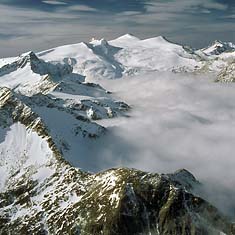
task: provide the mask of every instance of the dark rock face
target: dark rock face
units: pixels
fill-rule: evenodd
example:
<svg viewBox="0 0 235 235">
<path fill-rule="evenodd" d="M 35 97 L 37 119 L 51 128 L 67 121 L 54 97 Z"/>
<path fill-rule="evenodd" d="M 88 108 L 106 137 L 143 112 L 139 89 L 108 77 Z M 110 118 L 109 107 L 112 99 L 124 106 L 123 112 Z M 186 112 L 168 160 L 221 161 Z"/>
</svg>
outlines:
<svg viewBox="0 0 235 235">
<path fill-rule="evenodd" d="M 219 230 L 229 234 L 230 225 L 223 216 L 221 216 L 217 210 L 202 199 L 186 191 L 184 187 L 176 188 L 173 182 L 164 175 L 150 174 L 134 170 L 120 169 L 107 171 L 117 177 L 116 185 L 112 189 L 108 188 L 102 192 L 103 185 L 95 185 L 95 189 L 92 190 L 93 194 L 98 195 L 103 195 L 99 198 L 105 197 L 101 202 L 98 198 L 94 198 L 98 204 L 104 203 L 104 209 L 98 212 L 95 208 L 96 213 L 87 213 L 92 216 L 92 222 L 87 224 L 85 228 L 84 234 L 105 234 L 109 235 L 114 234 L 120 235 L 139 234 L 212 234 L 219 234 Z M 113 191 L 117 195 L 118 199 L 114 207 L 105 201 L 109 195 L 113 195 Z M 95 219 L 101 215 L 103 215 L 99 221 Z M 107 175 L 106 171 L 102 175 Z"/>
<path fill-rule="evenodd" d="M 208 50 L 209 48 L 209 55 L 219 55 L 225 52 L 233 52 L 235 49 L 235 45 L 233 43 L 229 42 L 224 42 L 217 40 L 208 47 L 202 50 Z"/>
<path fill-rule="evenodd" d="M 39 194 L 39 185 L 34 182 L 24 182 L 24 187 L 19 186 L 13 190 L 0 194 L 1 201 L 0 208 L 12 205 L 12 207 L 20 205 L 24 208 L 28 208 L 29 212 L 16 220 L 12 220 L 9 213 L 1 214 L 0 219 L 0 234 L 58 234 L 113 235 L 152 234 L 156 235 L 181 234 L 190 235 L 205 234 L 221 234 L 220 232 L 232 235 L 232 225 L 212 206 L 202 199 L 186 191 L 184 187 L 180 187 L 179 182 L 176 187 L 167 175 L 152 174 L 130 169 L 113 169 L 94 175 L 86 174 L 70 168 L 64 176 L 62 171 L 51 177 L 47 183 L 55 184 L 57 189 L 53 193 L 56 197 L 56 201 L 51 200 L 53 195 L 48 194 L 44 195 L 43 210 L 36 212 L 32 204 L 30 204 L 30 198 Z M 66 185 L 73 186 L 70 190 L 70 194 L 75 192 L 79 199 L 74 204 L 62 209 L 59 206 L 59 202 L 65 201 L 69 194 L 66 189 Z M 57 190 L 63 190 L 62 194 Z"/>
<path fill-rule="evenodd" d="M 4 66 L 0 68 L 0 76 L 2 76 L 10 73 L 20 68 L 24 68 L 25 66 L 29 65 L 32 71 L 37 74 L 43 75 L 47 75 L 47 74 L 53 77 L 61 77 L 72 73 L 73 69 L 71 65 L 65 64 L 58 64 L 60 63 L 55 64 L 46 62 L 38 58 L 33 52 L 30 52 L 26 54 L 21 56 L 14 62 L 10 64 L 4 65 Z"/>
</svg>

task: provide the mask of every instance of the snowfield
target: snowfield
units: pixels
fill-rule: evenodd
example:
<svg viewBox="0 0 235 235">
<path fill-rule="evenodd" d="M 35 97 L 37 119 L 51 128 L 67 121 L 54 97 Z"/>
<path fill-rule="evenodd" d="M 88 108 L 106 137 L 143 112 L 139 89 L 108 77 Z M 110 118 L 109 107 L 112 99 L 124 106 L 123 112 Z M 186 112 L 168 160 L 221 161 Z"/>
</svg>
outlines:
<svg viewBox="0 0 235 235">
<path fill-rule="evenodd" d="M 0 129 L 1 142 L 0 147 L 0 151 L 1 155 L 0 160 L 0 190 L 4 192 L 4 186 L 7 180 L 11 174 L 19 170 L 23 164 L 25 168 L 37 169 L 38 173 L 36 178 L 41 180 L 44 178 L 48 177 L 53 170 L 43 169 L 41 168 L 51 161 L 53 153 L 49 147 L 47 141 L 39 137 L 36 132 L 31 131 L 26 129 L 26 127 L 20 123 L 16 123 L 11 126 L 9 130 Z"/>
</svg>

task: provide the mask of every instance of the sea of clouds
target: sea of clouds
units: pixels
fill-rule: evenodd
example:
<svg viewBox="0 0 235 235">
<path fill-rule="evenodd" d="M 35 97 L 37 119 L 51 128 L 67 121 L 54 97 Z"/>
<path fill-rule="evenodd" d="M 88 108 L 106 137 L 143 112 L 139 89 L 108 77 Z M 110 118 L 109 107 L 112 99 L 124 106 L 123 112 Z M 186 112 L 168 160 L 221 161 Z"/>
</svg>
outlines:
<svg viewBox="0 0 235 235">
<path fill-rule="evenodd" d="M 213 75 L 207 77 L 196 75 L 164 73 L 151 73 L 127 78 L 102 82 L 103 86 L 112 92 L 115 97 L 128 103 L 132 108 L 127 117 L 112 119 L 98 122 L 108 128 L 108 134 L 88 144 L 83 153 L 84 158 L 78 163 L 81 168 L 91 171 L 98 171 L 113 167 L 130 167 L 152 172 L 170 173 L 178 169 L 185 168 L 193 173 L 198 180 L 203 184 L 200 194 L 228 215 L 235 217 L 235 173 L 234 169 L 235 163 L 234 149 L 235 145 L 235 84 L 215 83 Z"/>
</svg>

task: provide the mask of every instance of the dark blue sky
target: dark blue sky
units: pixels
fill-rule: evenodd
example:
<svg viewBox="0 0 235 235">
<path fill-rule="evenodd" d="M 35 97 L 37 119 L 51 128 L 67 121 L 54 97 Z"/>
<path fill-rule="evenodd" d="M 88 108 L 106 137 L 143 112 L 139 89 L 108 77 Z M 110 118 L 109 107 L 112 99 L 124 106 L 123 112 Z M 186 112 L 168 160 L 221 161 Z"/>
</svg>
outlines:
<svg viewBox="0 0 235 235">
<path fill-rule="evenodd" d="M 0 57 L 16 55 L 25 51 L 32 50 L 37 51 L 64 44 L 86 41 L 93 37 L 111 39 L 126 33 L 131 33 L 141 38 L 163 35 L 173 41 L 189 45 L 193 47 L 202 47 L 216 39 L 235 42 L 235 1 L 229 0 L 120 0 L 28 0 L 0 0 Z"/>
</svg>

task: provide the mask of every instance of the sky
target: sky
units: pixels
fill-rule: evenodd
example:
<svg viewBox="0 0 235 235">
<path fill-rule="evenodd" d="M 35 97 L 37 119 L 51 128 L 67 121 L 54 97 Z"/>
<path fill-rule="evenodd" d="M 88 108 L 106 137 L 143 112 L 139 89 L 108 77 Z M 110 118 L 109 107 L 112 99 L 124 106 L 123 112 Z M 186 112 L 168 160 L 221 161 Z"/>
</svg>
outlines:
<svg viewBox="0 0 235 235">
<path fill-rule="evenodd" d="M 39 51 L 66 44 L 77 43 L 83 41 L 88 41 L 94 37 L 98 39 L 103 38 L 112 39 L 124 34 L 129 33 L 141 38 L 145 38 L 162 35 L 174 42 L 190 46 L 195 48 L 204 47 L 215 40 L 230 41 L 235 42 L 235 1 L 231 0 L 122 0 L 16 0 L 0 0 L 0 58 L 18 55 L 26 51 Z"/>
</svg>

